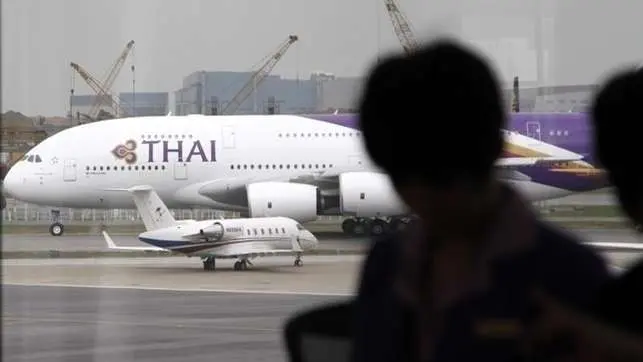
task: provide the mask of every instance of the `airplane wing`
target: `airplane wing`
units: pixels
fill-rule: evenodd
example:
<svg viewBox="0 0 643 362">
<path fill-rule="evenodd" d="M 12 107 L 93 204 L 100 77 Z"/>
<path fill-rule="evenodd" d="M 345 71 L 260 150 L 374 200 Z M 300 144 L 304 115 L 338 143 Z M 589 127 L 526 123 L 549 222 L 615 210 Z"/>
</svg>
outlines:
<svg viewBox="0 0 643 362">
<path fill-rule="evenodd" d="M 643 243 L 629 242 L 585 242 L 584 244 L 591 247 L 594 247 L 603 251 L 622 251 L 637 252 L 635 251 L 643 252 Z"/>
<path fill-rule="evenodd" d="M 102 234 L 106 242 L 109 249 L 116 250 L 142 251 L 169 251 L 169 250 L 157 247 L 151 246 L 120 246 L 116 245 L 112 238 L 111 238 L 107 232 L 103 230 Z"/>
<path fill-rule="evenodd" d="M 544 165 L 557 163 L 562 162 L 566 162 L 577 161 L 582 160 L 582 156 L 578 155 L 579 156 L 557 157 L 513 157 L 499 158 L 496 163 L 496 166 L 501 167 L 508 167 L 529 166 Z"/>
</svg>

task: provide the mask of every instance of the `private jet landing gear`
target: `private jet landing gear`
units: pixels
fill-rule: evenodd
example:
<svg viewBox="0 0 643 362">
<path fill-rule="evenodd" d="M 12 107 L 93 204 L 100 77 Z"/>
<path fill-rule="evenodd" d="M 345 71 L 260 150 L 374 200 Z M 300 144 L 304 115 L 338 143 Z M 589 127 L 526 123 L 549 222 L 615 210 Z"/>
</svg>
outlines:
<svg viewBox="0 0 643 362">
<path fill-rule="evenodd" d="M 303 261 L 301 259 L 301 254 L 297 254 L 296 258 L 293 265 L 296 267 L 300 267 L 303 266 Z"/>
<path fill-rule="evenodd" d="M 58 210 L 53 210 L 51 211 L 53 223 L 49 226 L 49 231 L 52 236 L 60 236 L 63 234 L 64 230 L 64 226 L 59 222 L 60 218 L 60 211 Z"/>
<path fill-rule="evenodd" d="M 216 259 L 213 257 L 207 257 L 203 259 L 203 266 L 204 270 L 209 271 L 214 271 L 216 266 Z"/>
<path fill-rule="evenodd" d="M 252 266 L 252 264 L 249 260 L 245 259 L 241 259 L 243 260 L 236 261 L 234 264 L 234 269 L 235 271 L 246 270 L 250 267 L 248 266 Z"/>
</svg>

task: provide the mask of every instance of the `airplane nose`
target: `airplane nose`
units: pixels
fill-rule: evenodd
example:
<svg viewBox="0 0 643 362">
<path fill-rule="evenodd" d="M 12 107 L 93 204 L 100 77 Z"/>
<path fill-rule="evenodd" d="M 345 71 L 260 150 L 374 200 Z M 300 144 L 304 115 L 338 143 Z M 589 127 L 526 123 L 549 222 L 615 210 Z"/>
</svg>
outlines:
<svg viewBox="0 0 643 362">
<path fill-rule="evenodd" d="M 22 179 L 21 181 L 20 175 L 16 167 L 12 167 L 7 173 L 3 181 L 2 190 L 2 194 L 8 196 L 15 198 L 19 198 L 19 195 L 22 184 Z"/>
</svg>

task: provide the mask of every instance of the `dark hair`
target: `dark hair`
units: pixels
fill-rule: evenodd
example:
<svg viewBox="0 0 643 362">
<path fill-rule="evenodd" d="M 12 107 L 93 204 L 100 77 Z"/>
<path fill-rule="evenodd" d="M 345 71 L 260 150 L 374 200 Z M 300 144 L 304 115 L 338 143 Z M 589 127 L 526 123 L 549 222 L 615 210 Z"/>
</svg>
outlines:
<svg viewBox="0 0 643 362">
<path fill-rule="evenodd" d="M 643 100 L 643 70 L 634 71 L 629 70 L 620 72 L 609 79 L 596 95 L 591 108 L 591 112 L 594 128 L 595 150 L 598 160 L 607 171 L 610 182 L 614 186 L 621 205 L 626 214 L 635 222 L 642 223 L 641 207 L 640 203 L 643 199 L 643 169 L 639 167 L 643 154 L 637 147 L 640 145 L 643 128 L 643 116 L 636 108 L 640 107 L 639 102 Z"/>
<path fill-rule="evenodd" d="M 482 57 L 453 41 L 441 40 L 422 48 L 412 55 L 393 56 L 376 65 L 370 74 L 364 88 L 359 108 L 360 122 L 366 149 L 371 159 L 398 183 L 413 177 L 431 184 L 448 184 L 456 180 L 467 179 L 482 181 L 488 179 L 503 148 L 502 129 L 506 120 L 500 88 L 494 73 Z"/>
</svg>

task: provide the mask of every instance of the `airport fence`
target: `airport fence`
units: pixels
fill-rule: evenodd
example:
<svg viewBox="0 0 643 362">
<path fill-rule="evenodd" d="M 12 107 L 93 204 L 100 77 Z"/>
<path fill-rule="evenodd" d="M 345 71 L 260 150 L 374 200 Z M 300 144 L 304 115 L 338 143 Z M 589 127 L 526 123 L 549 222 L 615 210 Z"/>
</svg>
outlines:
<svg viewBox="0 0 643 362">
<path fill-rule="evenodd" d="M 4 224 L 25 225 L 36 225 L 40 224 L 47 225 L 51 224 L 52 220 L 52 210 L 59 210 L 59 221 L 64 224 L 72 224 L 91 225 L 95 224 L 112 225 L 131 225 L 142 224 L 142 220 L 137 210 L 131 209 L 85 209 L 57 208 L 44 206 L 40 206 L 8 199 L 6 208 L 2 210 L 2 221 Z M 172 209 L 171 212 L 176 219 L 187 219 L 204 220 L 220 218 L 236 218 L 240 217 L 240 213 L 208 209 Z M 323 216 L 318 220 L 327 221 L 339 221 L 343 218 L 332 216 Z"/>
<path fill-rule="evenodd" d="M 16 200 L 8 199 L 6 208 L 2 210 L 2 222 L 6 224 L 50 224 L 52 220 L 51 209 L 59 210 L 60 214 L 59 220 L 64 224 L 94 225 L 98 224 L 109 225 L 128 225 L 143 224 L 140 216 L 136 210 L 132 209 L 83 209 L 57 208 L 24 203 Z M 554 208 L 606 205 L 613 204 L 611 194 L 589 194 L 579 198 L 566 200 L 562 199 L 534 203 L 534 207 L 543 211 Z M 208 209 L 173 209 L 171 211 L 176 219 L 188 219 L 203 220 L 219 218 L 235 218 L 240 217 L 240 213 Z M 321 216 L 318 221 L 333 222 L 339 222 L 344 218 L 337 216 Z"/>
</svg>

